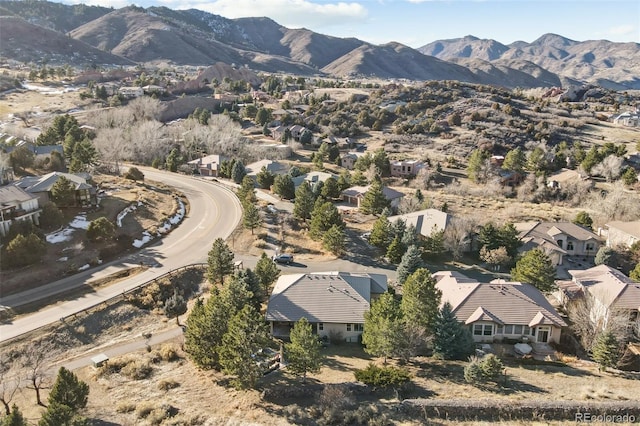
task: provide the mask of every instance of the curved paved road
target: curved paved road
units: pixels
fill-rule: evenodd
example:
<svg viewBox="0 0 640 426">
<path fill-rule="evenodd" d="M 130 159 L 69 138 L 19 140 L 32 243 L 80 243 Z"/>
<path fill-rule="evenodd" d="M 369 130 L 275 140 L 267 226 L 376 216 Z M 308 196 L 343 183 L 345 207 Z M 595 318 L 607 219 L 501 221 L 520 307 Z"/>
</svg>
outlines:
<svg viewBox="0 0 640 426">
<path fill-rule="evenodd" d="M 210 182 L 148 168 L 141 168 L 147 180 L 158 181 L 174 187 L 185 194 L 189 200 L 190 211 L 181 224 L 168 235 L 128 258 L 115 261 L 30 291 L 13 295 L 0 299 L 0 305 L 10 307 L 45 298 L 52 297 L 60 292 L 82 287 L 87 282 L 110 274 L 120 269 L 136 265 L 143 261 L 147 263 L 156 263 L 158 267 L 149 269 L 144 272 L 94 292 L 89 291 L 75 299 L 41 310 L 33 314 L 0 325 L 0 342 L 57 321 L 61 318 L 79 312 L 104 300 L 108 300 L 126 290 L 171 270 L 190 263 L 205 262 L 209 250 L 214 239 L 219 237 L 227 239 L 241 219 L 242 211 L 237 197 L 228 189 Z"/>
</svg>

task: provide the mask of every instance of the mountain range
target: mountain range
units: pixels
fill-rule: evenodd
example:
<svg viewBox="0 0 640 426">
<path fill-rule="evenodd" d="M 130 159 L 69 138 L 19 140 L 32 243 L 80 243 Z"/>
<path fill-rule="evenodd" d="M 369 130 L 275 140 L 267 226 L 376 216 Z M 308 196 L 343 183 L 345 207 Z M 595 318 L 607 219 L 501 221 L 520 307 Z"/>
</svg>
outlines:
<svg viewBox="0 0 640 426">
<path fill-rule="evenodd" d="M 616 90 L 640 89 L 640 43 L 616 43 L 604 40 L 578 42 L 555 34 L 546 34 L 531 43 L 519 41 L 508 45 L 471 36 L 456 39 L 435 41 L 417 49 L 393 42 L 378 46 L 355 38 L 333 37 L 308 30 L 287 28 L 268 18 L 251 18 L 229 19 L 195 9 L 175 10 L 164 7 L 143 8 L 132 6 L 119 9 L 82 5 L 67 5 L 45 1 L 3 1 L 0 6 L 0 54 L 3 58 L 38 63 L 43 60 L 80 65 L 127 65 L 131 64 L 162 65 L 166 64 L 204 66 L 219 62 L 270 72 L 347 77 L 401 78 L 415 80 L 454 80 L 511 87 L 542 87 L 593 84 Z"/>
</svg>

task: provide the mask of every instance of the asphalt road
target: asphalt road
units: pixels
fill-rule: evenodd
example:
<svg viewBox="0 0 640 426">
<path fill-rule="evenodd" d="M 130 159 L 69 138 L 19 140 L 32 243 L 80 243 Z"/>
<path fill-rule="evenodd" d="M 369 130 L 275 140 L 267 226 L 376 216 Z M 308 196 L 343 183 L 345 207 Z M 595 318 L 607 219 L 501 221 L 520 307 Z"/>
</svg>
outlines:
<svg viewBox="0 0 640 426">
<path fill-rule="evenodd" d="M 13 321 L 0 324 L 0 342 L 52 323 L 106 300 L 166 272 L 191 263 L 205 262 L 212 243 L 218 237 L 226 239 L 232 232 L 242 218 L 242 209 L 236 196 L 226 187 L 202 180 L 182 175 L 168 173 L 149 168 L 140 168 L 145 175 L 146 180 L 157 181 L 174 187 L 186 195 L 190 204 L 190 211 L 181 224 L 168 235 L 158 240 L 132 256 L 100 266 L 27 292 L 19 293 L 0 299 L 0 306 L 12 307 L 47 298 L 53 299 L 56 294 L 85 286 L 86 282 L 106 276 L 116 271 L 136 265 L 142 261 L 156 266 L 132 277 L 96 291 L 88 291 L 74 299 L 39 311 L 33 314 L 18 318 Z"/>
</svg>

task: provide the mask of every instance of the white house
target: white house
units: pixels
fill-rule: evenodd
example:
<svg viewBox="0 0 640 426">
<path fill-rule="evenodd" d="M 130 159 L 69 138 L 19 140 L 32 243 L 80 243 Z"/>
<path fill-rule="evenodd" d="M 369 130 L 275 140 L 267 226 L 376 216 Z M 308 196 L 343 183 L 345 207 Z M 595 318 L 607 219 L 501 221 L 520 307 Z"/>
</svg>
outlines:
<svg viewBox="0 0 640 426">
<path fill-rule="evenodd" d="M 20 220 L 29 220 L 38 226 L 39 223 L 39 216 L 42 211 L 39 206 L 38 197 L 27 192 L 17 186 L 10 185 L 0 188 L 0 234 L 5 236 L 13 222 Z"/>
</svg>

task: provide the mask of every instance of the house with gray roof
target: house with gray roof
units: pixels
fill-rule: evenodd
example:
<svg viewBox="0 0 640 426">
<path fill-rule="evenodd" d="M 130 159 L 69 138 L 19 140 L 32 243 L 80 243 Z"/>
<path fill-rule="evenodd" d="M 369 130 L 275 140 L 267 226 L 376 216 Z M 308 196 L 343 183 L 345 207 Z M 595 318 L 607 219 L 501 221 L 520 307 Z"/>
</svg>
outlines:
<svg viewBox="0 0 640 426">
<path fill-rule="evenodd" d="M 607 328 L 607 324 L 613 314 L 620 314 L 628 316 L 629 320 L 630 330 L 639 330 L 640 320 L 640 283 L 635 282 L 618 270 L 603 264 L 584 270 L 569 270 L 570 274 L 574 283 L 581 288 L 584 295 L 593 301 L 591 309 L 590 317 L 593 322 L 603 329 Z"/>
<path fill-rule="evenodd" d="M 339 176 L 333 173 L 317 171 L 313 171 L 308 173 L 292 178 L 295 188 L 299 187 L 304 181 L 308 182 L 312 190 L 320 182 L 325 183 L 328 179 L 332 178 L 337 180 Z"/>
<path fill-rule="evenodd" d="M 287 174 L 290 168 L 290 166 L 286 164 L 271 160 L 265 159 L 249 164 L 245 168 L 248 176 L 255 178 L 259 172 L 260 173 L 263 168 L 275 175 L 280 175 Z"/>
<path fill-rule="evenodd" d="M 31 176 L 25 177 L 14 184 L 27 192 L 34 195 L 40 199 L 40 203 L 44 204 L 51 201 L 51 191 L 53 187 L 58 181 L 62 177 L 70 181 L 75 191 L 75 201 L 76 205 L 97 205 L 97 195 L 95 187 L 89 182 L 91 177 L 87 174 L 76 174 L 57 172 L 52 172 L 42 176 Z"/>
<path fill-rule="evenodd" d="M 205 176 L 216 177 L 219 175 L 220 167 L 223 161 L 227 160 L 226 156 L 211 154 L 213 155 L 207 155 L 197 159 L 189 161 L 187 164 L 191 166 L 201 175 Z"/>
<path fill-rule="evenodd" d="M 5 237 L 13 221 L 24 220 L 28 220 L 37 225 L 39 224 L 39 216 L 42 211 L 39 206 L 38 197 L 28 193 L 17 186 L 11 185 L 0 188 L 0 234 Z"/>
<path fill-rule="evenodd" d="M 274 337 L 287 338 L 295 322 L 305 317 L 311 324 L 314 332 L 319 336 L 341 336 L 346 342 L 358 342 L 364 328 L 364 313 L 370 309 L 370 303 L 387 290 L 387 278 L 384 274 L 337 272 L 318 272 L 316 273 L 281 275 L 276 283 L 267 305 L 266 320 L 270 323 L 271 333 Z"/>
<path fill-rule="evenodd" d="M 361 202 L 365 195 L 369 190 L 371 186 L 367 185 L 368 186 L 354 186 L 346 189 L 340 194 L 343 201 L 359 208 Z M 384 195 L 390 203 L 391 207 L 397 207 L 404 196 L 404 193 L 395 190 L 389 187 L 385 186 L 382 189 Z"/>
<path fill-rule="evenodd" d="M 525 222 L 513 224 L 519 233 L 519 237 L 523 244 L 519 249 L 520 252 L 525 252 L 537 248 L 541 249 L 548 254 L 556 265 L 562 265 L 566 256 L 578 256 L 594 258 L 601 244 L 598 236 L 589 230 L 573 223 L 569 222 Z"/>
<path fill-rule="evenodd" d="M 638 221 L 629 221 L 631 222 L 616 221 L 610 222 L 605 225 L 607 232 L 607 240 L 606 242 L 607 246 L 615 248 L 620 246 L 629 248 L 634 244 L 640 241 L 640 220 Z"/>
<path fill-rule="evenodd" d="M 415 228 L 417 235 L 424 237 L 430 237 L 433 232 L 439 232 L 444 231 L 451 220 L 451 215 L 439 210 L 433 209 L 426 209 L 401 215 L 391 216 L 388 219 L 391 224 L 399 220 L 404 221 L 407 227 L 412 226 Z"/>
<path fill-rule="evenodd" d="M 458 321 L 469 327 L 475 342 L 494 342 L 509 339 L 540 343 L 559 342 L 562 328 L 568 325 L 539 290 L 530 284 L 500 280 L 494 280 L 488 283 L 482 283 L 454 271 L 442 271 L 432 274 L 436 281 L 436 286 L 442 293 L 441 304 L 449 302 Z"/>
</svg>

